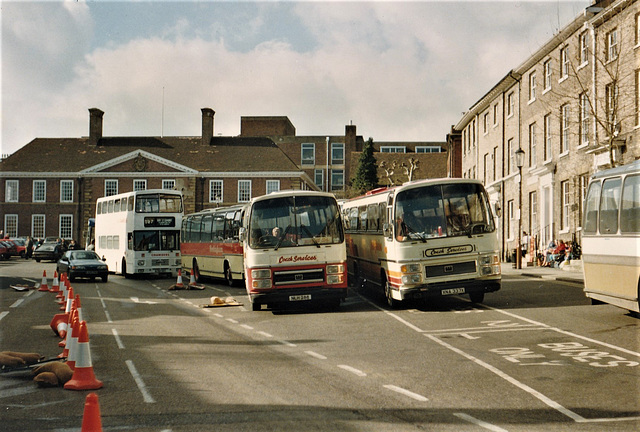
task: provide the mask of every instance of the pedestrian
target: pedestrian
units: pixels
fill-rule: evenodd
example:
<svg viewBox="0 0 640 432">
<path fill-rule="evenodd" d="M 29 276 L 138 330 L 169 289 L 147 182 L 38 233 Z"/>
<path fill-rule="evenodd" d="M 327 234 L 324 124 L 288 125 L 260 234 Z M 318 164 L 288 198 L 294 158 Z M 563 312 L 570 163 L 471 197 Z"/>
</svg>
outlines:
<svg viewBox="0 0 640 432">
<path fill-rule="evenodd" d="M 28 235 L 27 239 L 25 253 L 25 259 L 31 259 L 33 252 L 34 247 L 34 243 L 32 237 Z"/>
<path fill-rule="evenodd" d="M 87 250 L 91 251 L 95 251 L 95 239 L 92 239 L 91 242 L 87 248 Z"/>
</svg>

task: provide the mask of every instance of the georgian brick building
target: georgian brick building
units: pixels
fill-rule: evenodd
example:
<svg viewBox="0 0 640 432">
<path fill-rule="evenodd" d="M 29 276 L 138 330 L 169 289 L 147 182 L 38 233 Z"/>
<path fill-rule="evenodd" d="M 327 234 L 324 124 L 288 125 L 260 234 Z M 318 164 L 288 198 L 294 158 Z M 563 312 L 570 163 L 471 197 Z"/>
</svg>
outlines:
<svg viewBox="0 0 640 432">
<path fill-rule="evenodd" d="M 344 136 L 297 136 L 295 129 L 287 117 L 241 117 L 241 135 L 233 137 L 214 136 L 214 110 L 202 108 L 202 133 L 200 137 L 103 137 L 103 112 L 95 107 L 89 110 L 89 136 L 78 138 L 36 138 L 0 163 L 0 219 L 6 235 L 42 237 L 53 236 L 76 240 L 83 244 L 89 219 L 95 215 L 96 198 L 134 190 L 164 188 L 182 190 L 185 198 L 185 214 L 212 207 L 233 205 L 276 190 L 295 189 L 323 190 L 333 192 L 339 199 L 346 196 L 348 183 L 363 147 L 363 138 L 356 134 L 356 126 L 346 125 Z M 413 179 L 446 176 L 446 143 L 376 143 L 376 157 L 382 160 L 395 157 L 400 163 L 411 155 L 422 162 Z M 411 154 L 386 153 L 385 146 L 404 152 Z M 380 170 L 381 185 L 385 183 Z"/>
</svg>

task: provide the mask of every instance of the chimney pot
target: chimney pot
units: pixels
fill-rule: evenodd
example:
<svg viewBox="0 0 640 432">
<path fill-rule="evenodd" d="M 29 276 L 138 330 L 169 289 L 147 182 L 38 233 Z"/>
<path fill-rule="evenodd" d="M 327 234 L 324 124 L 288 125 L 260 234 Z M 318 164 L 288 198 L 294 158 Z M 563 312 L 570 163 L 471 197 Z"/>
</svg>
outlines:
<svg viewBox="0 0 640 432">
<path fill-rule="evenodd" d="M 214 119 L 215 111 L 210 108 L 202 108 L 202 134 L 201 141 L 203 145 L 210 145 L 214 130 Z"/>
<path fill-rule="evenodd" d="M 103 118 L 104 112 L 97 108 L 90 108 L 89 111 L 90 115 L 89 134 L 89 143 L 92 145 L 98 145 L 99 140 L 103 137 Z"/>
</svg>

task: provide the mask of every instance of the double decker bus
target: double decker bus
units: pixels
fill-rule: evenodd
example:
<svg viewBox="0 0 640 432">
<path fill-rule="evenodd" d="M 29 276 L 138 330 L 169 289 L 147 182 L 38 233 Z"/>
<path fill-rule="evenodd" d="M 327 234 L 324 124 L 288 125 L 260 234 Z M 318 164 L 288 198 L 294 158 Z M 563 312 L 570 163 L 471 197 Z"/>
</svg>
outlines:
<svg viewBox="0 0 640 432">
<path fill-rule="evenodd" d="M 175 276 L 181 265 L 179 236 L 183 213 L 183 197 L 180 191 L 158 189 L 129 192 L 97 199 L 95 223 L 96 253 L 106 260 L 110 270 L 128 277 L 137 274 L 167 274 Z"/>
<path fill-rule="evenodd" d="M 598 172 L 592 176 L 586 193 L 582 238 L 582 257 L 585 295 L 595 304 L 605 302 L 638 313 L 640 309 L 639 299 L 640 295 L 640 160 L 630 164 Z"/>
<path fill-rule="evenodd" d="M 241 232 L 244 249 L 244 263 L 247 293 L 251 301 L 253 310 L 260 310 L 263 304 L 274 307 L 295 303 L 300 305 L 312 302 L 324 302 L 336 308 L 347 295 L 346 256 L 344 233 L 338 205 L 334 195 L 327 193 L 297 190 L 276 192 L 252 199 L 245 213 L 245 222 Z"/>
<path fill-rule="evenodd" d="M 184 216 L 182 223 L 181 244 L 182 268 L 192 273 L 196 281 L 200 283 L 202 276 L 223 278 L 232 286 L 235 280 L 244 280 L 243 255 L 242 244 L 239 240 L 239 236 L 245 205 L 226 207 L 205 210 Z"/>
<path fill-rule="evenodd" d="M 501 286 L 501 273 L 499 246 L 496 227 L 486 191 L 480 181 L 448 178 L 411 182 L 398 187 L 377 189 L 343 203 L 343 217 L 345 221 L 349 274 L 357 285 L 377 287 L 385 296 L 389 306 L 396 307 L 406 299 L 427 299 L 450 295 L 468 294 L 472 302 L 483 302 L 485 293 L 499 290 Z"/>
</svg>

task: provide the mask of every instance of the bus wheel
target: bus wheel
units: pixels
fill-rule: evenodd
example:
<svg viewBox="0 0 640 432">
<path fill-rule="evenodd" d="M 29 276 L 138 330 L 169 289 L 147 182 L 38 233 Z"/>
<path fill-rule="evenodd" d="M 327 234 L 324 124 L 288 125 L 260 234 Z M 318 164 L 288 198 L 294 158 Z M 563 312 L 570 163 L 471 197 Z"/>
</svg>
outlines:
<svg viewBox="0 0 640 432">
<path fill-rule="evenodd" d="M 234 282 L 232 272 L 230 267 L 227 263 L 225 266 L 224 275 L 227 282 L 229 286 L 233 286 Z"/>
<path fill-rule="evenodd" d="M 383 279 L 384 285 L 385 295 L 387 303 L 391 308 L 395 309 L 399 307 L 400 306 L 400 302 L 392 297 L 392 289 L 391 285 L 387 280 L 386 278 Z"/>
<path fill-rule="evenodd" d="M 471 292 L 473 293 L 469 293 L 469 295 L 471 302 L 476 303 L 482 303 L 484 299 L 484 292 Z"/>
<path fill-rule="evenodd" d="M 122 261 L 121 268 L 122 275 L 126 278 L 130 278 L 130 276 L 127 272 L 126 260 L 123 257 Z"/>
</svg>

